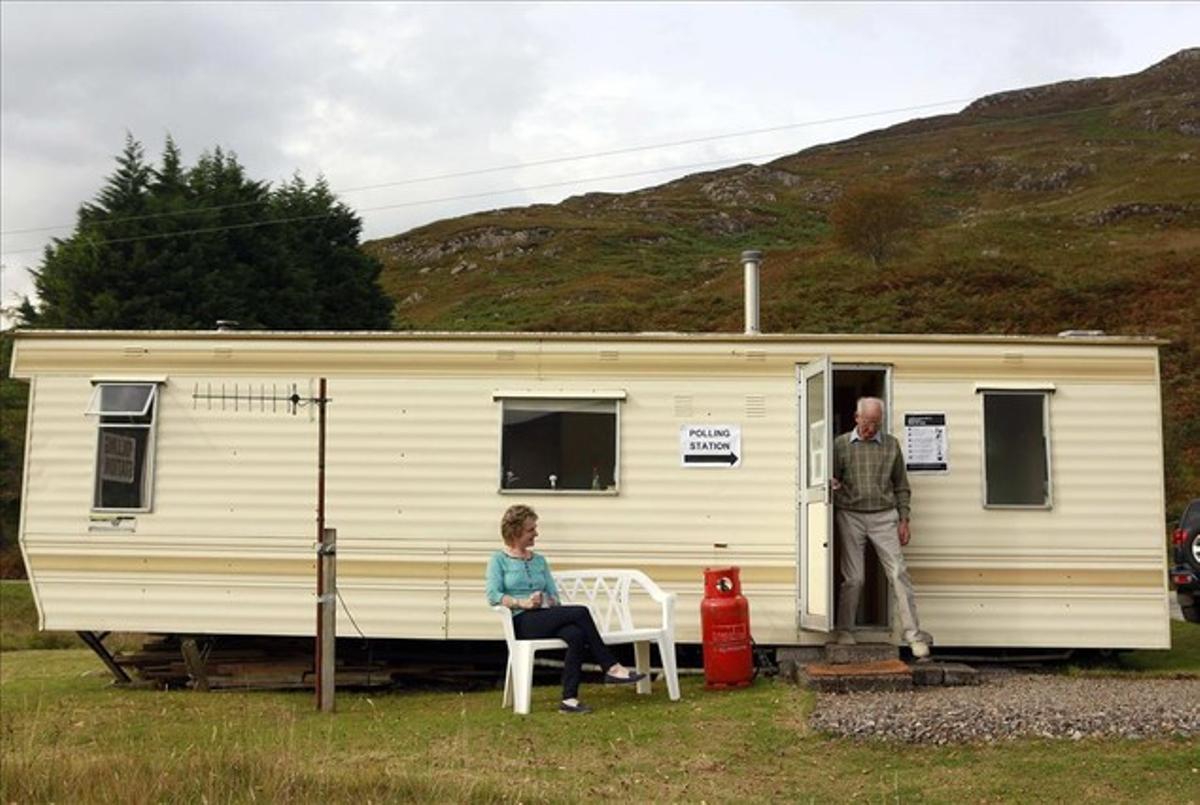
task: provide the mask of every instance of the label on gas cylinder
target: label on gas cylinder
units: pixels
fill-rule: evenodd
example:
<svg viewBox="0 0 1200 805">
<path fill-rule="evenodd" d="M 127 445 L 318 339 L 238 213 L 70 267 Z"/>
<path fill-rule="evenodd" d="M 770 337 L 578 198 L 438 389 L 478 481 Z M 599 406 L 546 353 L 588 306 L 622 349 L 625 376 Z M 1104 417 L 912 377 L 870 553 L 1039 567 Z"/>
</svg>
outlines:
<svg viewBox="0 0 1200 805">
<path fill-rule="evenodd" d="M 735 623 L 724 625 L 714 625 L 710 627 L 711 642 L 715 644 L 722 643 L 742 643 L 746 642 L 748 635 L 747 624 L 743 623 Z"/>
</svg>

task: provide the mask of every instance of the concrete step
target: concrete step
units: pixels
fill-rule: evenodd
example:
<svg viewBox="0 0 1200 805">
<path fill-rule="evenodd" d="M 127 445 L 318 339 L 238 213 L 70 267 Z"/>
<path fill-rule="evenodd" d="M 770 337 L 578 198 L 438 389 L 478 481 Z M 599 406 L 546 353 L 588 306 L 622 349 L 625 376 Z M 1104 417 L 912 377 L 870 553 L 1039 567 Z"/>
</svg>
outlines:
<svg viewBox="0 0 1200 805">
<path fill-rule="evenodd" d="M 804 645 L 802 646 L 785 646 L 777 647 L 775 657 L 779 670 L 780 675 L 789 680 L 794 681 L 804 665 L 824 661 L 824 645 Z"/>
<path fill-rule="evenodd" d="M 824 646 L 824 661 L 829 664 L 857 664 L 879 662 L 890 660 L 899 660 L 899 650 L 897 646 L 887 643 L 859 643 L 852 645 L 829 643 Z"/>
<path fill-rule="evenodd" d="M 914 682 L 913 673 L 908 665 L 896 658 L 859 663 L 814 663 L 803 666 L 798 676 L 798 682 L 820 692 L 835 693 L 903 691 L 912 689 Z"/>
</svg>

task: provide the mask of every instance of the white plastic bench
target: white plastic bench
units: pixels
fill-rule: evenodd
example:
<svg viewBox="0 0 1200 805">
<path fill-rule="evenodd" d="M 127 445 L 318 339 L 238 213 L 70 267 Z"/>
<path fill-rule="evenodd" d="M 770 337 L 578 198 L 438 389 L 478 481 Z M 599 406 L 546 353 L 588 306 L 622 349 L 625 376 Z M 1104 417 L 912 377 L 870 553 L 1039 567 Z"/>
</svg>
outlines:
<svg viewBox="0 0 1200 805">
<path fill-rule="evenodd" d="M 645 574 L 636 570 L 615 569 L 555 572 L 554 576 L 561 604 L 587 605 L 605 643 L 609 645 L 634 644 L 636 669 L 647 676 L 636 684 L 638 694 L 651 693 L 650 662 L 650 644 L 657 643 L 671 701 L 680 699 L 674 640 L 674 616 L 675 594 L 665 592 Z M 493 610 L 501 615 L 509 655 L 506 676 L 503 707 L 513 706 L 515 713 L 528 714 L 530 709 L 534 656 L 538 650 L 565 649 L 567 643 L 556 638 L 523 640 L 515 637 L 512 612 L 506 607 L 496 605 Z M 630 606 L 630 592 L 635 584 L 661 607 L 661 621 L 652 627 L 634 627 Z"/>
</svg>

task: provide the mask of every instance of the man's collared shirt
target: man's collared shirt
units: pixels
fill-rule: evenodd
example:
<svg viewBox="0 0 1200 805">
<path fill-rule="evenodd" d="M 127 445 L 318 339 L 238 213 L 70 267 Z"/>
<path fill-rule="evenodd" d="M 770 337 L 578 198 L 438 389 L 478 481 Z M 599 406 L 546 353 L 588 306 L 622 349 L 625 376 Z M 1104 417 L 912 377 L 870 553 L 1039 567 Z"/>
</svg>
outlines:
<svg viewBox="0 0 1200 805">
<path fill-rule="evenodd" d="M 883 444 L 882 431 L 876 430 L 875 434 L 868 440 L 864 440 L 859 433 L 857 427 L 850 432 L 850 442 L 867 441 L 873 441 L 880 444 Z"/>
<path fill-rule="evenodd" d="M 835 505 L 843 510 L 861 512 L 876 512 L 895 509 L 903 520 L 909 519 L 911 494 L 902 453 L 897 439 L 878 430 L 871 440 L 860 439 L 856 428 L 850 432 L 841 435 L 834 440 L 833 476 L 839 480 L 841 486 L 835 493 Z"/>
</svg>

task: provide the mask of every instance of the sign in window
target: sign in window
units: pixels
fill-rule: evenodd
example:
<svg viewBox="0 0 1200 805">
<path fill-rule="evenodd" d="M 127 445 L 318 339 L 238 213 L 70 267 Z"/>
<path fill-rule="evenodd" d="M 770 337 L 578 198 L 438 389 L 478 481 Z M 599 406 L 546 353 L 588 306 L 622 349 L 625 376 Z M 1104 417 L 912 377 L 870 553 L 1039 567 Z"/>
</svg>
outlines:
<svg viewBox="0 0 1200 805">
<path fill-rule="evenodd" d="M 144 511 L 150 510 L 153 473 L 153 440 L 158 383 L 111 383 L 97 383 L 85 414 L 98 418 L 98 429 L 93 506 L 93 510 Z"/>
</svg>

